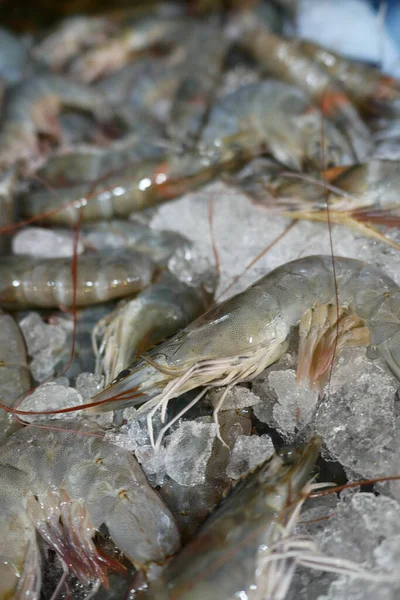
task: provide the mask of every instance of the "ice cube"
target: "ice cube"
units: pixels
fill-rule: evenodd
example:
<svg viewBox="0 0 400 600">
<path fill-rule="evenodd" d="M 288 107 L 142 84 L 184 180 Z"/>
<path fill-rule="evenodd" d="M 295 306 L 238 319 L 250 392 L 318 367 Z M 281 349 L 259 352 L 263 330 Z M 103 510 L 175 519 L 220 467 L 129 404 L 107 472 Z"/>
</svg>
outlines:
<svg viewBox="0 0 400 600">
<path fill-rule="evenodd" d="M 166 453 L 166 471 L 169 476 L 181 485 L 190 486 L 203 483 L 205 478 L 208 460 L 211 454 L 213 443 L 217 430 L 215 423 L 209 423 L 194 421 L 182 421 L 177 429 L 171 434 L 169 444 Z"/>
<path fill-rule="evenodd" d="M 19 324 L 24 336 L 27 347 L 28 353 L 32 358 L 40 351 L 44 349 L 52 349 L 54 352 L 60 350 L 66 344 L 67 335 L 64 329 L 57 325 L 51 325 L 44 323 L 44 322 L 39 314 L 35 312 L 30 312 L 20 320 Z"/>
<path fill-rule="evenodd" d="M 256 405 L 260 403 L 260 398 L 250 390 L 242 386 L 235 386 L 229 390 L 224 400 L 220 410 L 223 411 L 234 409 L 240 409 Z M 208 399 L 215 407 L 217 404 L 224 390 L 223 388 L 217 388 L 210 391 L 208 395 Z"/>
<path fill-rule="evenodd" d="M 91 373 L 82 373 L 76 378 L 75 387 L 77 391 L 82 397 L 85 402 L 104 388 L 104 376 Z"/>
<path fill-rule="evenodd" d="M 62 409 L 83 404 L 82 398 L 74 388 L 59 385 L 55 382 L 48 382 L 38 387 L 28 396 L 23 400 L 19 408 L 25 411 L 49 411 Z M 81 411 L 73 411 L 64 413 L 49 415 L 24 415 L 24 419 L 28 422 L 33 422 L 51 419 L 75 419 L 81 415 Z"/>
<path fill-rule="evenodd" d="M 318 392 L 310 390 L 307 385 L 297 385 L 296 378 L 296 372 L 292 370 L 274 371 L 269 374 L 269 382 L 277 394 L 278 400 L 273 409 L 273 417 L 281 433 L 286 436 L 292 434 L 301 429 L 310 422 L 314 414 L 318 398 Z"/>
<path fill-rule="evenodd" d="M 257 466 L 273 455 L 274 451 L 274 447 L 271 439 L 269 435 L 265 434 L 260 436 L 255 435 L 249 436 L 242 435 L 238 437 L 233 448 L 226 472 L 228 477 L 235 480 L 240 478 L 250 472 Z"/>
<path fill-rule="evenodd" d="M 316 535 L 316 540 L 321 550 L 328 554 L 360 563 L 371 572 L 380 573 L 396 574 L 398 570 L 398 560 L 400 552 L 400 506 L 395 500 L 382 496 L 376 496 L 371 493 L 358 493 L 347 497 L 338 504 L 335 512 L 327 522 L 325 527 Z M 376 583 L 357 579 L 350 579 L 344 576 L 337 576 L 330 586 L 326 595 L 319 596 L 319 600 L 335 600 L 342 597 L 348 600 L 376 600 L 376 598 L 388 600 L 395 600 L 398 596 L 400 581 L 395 584 Z"/>
<path fill-rule="evenodd" d="M 391 474 L 393 460 L 399 457 L 396 429 L 395 401 L 398 381 L 387 371 L 383 362 L 379 360 L 371 361 L 363 348 L 357 349 L 353 348 L 345 350 L 334 370 L 329 388 L 318 410 L 315 426 L 317 432 L 322 436 L 329 453 L 345 467 L 365 478 Z"/>
<path fill-rule="evenodd" d="M 166 452 L 164 447 L 160 447 L 156 452 L 151 445 L 142 445 L 137 448 L 135 452 L 136 457 L 145 473 L 149 482 L 153 486 L 162 486 L 164 482 L 166 474 L 166 469 L 165 458 Z"/>
</svg>

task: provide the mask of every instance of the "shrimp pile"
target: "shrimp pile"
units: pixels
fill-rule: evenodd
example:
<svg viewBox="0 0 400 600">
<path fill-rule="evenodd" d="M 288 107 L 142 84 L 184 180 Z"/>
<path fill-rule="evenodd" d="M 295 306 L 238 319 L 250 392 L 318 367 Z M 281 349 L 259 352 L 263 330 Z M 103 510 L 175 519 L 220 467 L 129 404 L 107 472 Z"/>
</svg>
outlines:
<svg viewBox="0 0 400 600">
<path fill-rule="evenodd" d="M 25 37 L 0 27 L 0 599 L 39 600 L 136 597 L 145 600 L 232 599 L 340 598 L 341 585 L 395 599 L 400 583 L 394 563 L 400 549 L 400 535 L 380 517 L 382 535 L 364 542 L 338 548 L 335 539 L 346 539 L 346 507 L 367 506 L 369 494 L 338 495 L 363 479 L 391 510 L 394 522 L 400 516 L 397 394 L 400 377 L 400 216 L 398 160 L 386 155 L 398 144 L 400 82 L 381 71 L 294 35 L 295 1 L 212 2 L 193 0 L 186 2 L 156 2 L 97 15 L 73 15 Z M 374 521 L 380 499 L 365 509 Z M 315 585 L 316 570 L 330 573 Z"/>
</svg>

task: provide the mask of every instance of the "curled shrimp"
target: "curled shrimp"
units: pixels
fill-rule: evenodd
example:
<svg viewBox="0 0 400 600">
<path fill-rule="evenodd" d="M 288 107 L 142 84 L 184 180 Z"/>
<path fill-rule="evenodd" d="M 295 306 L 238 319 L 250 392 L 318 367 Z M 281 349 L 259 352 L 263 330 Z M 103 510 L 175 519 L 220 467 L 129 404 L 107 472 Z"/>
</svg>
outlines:
<svg viewBox="0 0 400 600">
<path fill-rule="evenodd" d="M 267 72 L 273 76 L 296 86 L 303 90 L 316 102 L 323 112 L 338 128 L 350 142 L 357 161 L 365 160 L 371 152 L 372 146 L 372 140 L 369 130 L 362 120 L 340 83 L 336 80 L 298 47 L 296 41 L 288 40 L 269 32 L 266 28 L 260 27 L 259 22 L 254 19 L 253 26 L 246 25 L 241 32 L 240 41 L 253 55 Z"/>
<path fill-rule="evenodd" d="M 3 167 L 11 165 L 20 160 L 27 161 L 37 161 L 41 156 L 38 135 L 43 134 L 58 139 L 61 132 L 57 118 L 61 108 L 66 106 L 90 112 L 101 118 L 108 116 L 110 112 L 105 103 L 101 94 L 83 85 L 76 84 L 57 75 L 42 75 L 29 78 L 8 89 L 6 94 L 0 133 L 0 163 Z"/>
<path fill-rule="evenodd" d="M 252 155 L 262 154 L 267 150 L 275 159 L 291 168 L 301 171 L 303 167 L 321 168 L 321 113 L 317 108 L 311 105 L 308 98 L 300 89 L 277 80 L 267 80 L 242 86 L 238 90 L 219 99 L 212 108 L 208 122 L 203 131 L 199 144 L 205 153 L 222 157 L 241 148 Z M 354 162 L 352 150 L 347 141 L 334 124 L 328 121 L 325 128 L 324 155 L 329 166 L 335 166 Z"/>
<path fill-rule="evenodd" d="M 44 429 L 28 426 L 11 436 L 2 447 L 0 470 L 0 590 L 3 597 L 39 599 L 41 583 L 41 564 L 36 532 L 59 556 L 65 571 L 71 569 L 82 583 L 96 589 L 102 584 L 108 587 L 108 570 L 123 570 L 122 565 L 98 550 L 92 538 L 102 524 L 106 525 L 114 542 L 137 568 L 145 568 L 153 562 L 161 563 L 179 549 L 180 543 L 178 530 L 170 512 L 149 485 L 143 472 L 130 452 L 102 440 L 102 433 L 80 426 L 75 431 L 70 429 Z"/>
<path fill-rule="evenodd" d="M 301 381 L 309 377 L 313 385 L 320 386 L 326 379 L 333 358 L 345 344 L 373 346 L 400 379 L 400 289 L 392 280 L 378 269 L 361 261 L 335 257 L 335 280 L 331 256 L 310 256 L 284 264 L 261 279 L 243 292 L 217 305 L 178 334 L 135 362 L 125 370 L 103 391 L 93 397 L 87 408 L 92 412 L 117 409 L 131 405 L 143 404 L 139 411 L 151 409 L 148 414 L 149 427 L 152 434 L 152 416 L 160 409 L 164 420 L 169 400 L 193 388 L 205 386 L 191 403 L 173 419 L 171 423 L 202 398 L 209 387 L 226 386 L 215 411 L 216 416 L 230 387 L 243 380 L 253 378 L 282 356 L 286 350 L 294 328 L 300 325 L 300 345 L 298 365 L 298 376 Z M 156 446 L 160 441 L 169 424 L 158 435 Z M 336 343 L 336 330 L 340 337 Z"/>
</svg>

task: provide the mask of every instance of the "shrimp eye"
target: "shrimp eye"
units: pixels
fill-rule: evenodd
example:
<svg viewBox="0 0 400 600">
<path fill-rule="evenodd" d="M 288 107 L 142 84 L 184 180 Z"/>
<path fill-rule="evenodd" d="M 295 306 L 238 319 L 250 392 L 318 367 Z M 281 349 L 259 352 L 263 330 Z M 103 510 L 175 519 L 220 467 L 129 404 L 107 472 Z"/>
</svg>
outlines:
<svg viewBox="0 0 400 600">
<path fill-rule="evenodd" d="M 131 374 L 129 369 L 124 369 L 118 374 L 114 381 L 115 382 L 117 382 Z"/>
<path fill-rule="evenodd" d="M 283 447 L 279 449 L 278 454 L 284 464 L 291 464 L 296 456 L 297 452 L 295 448 L 287 446 L 283 446 Z"/>
</svg>

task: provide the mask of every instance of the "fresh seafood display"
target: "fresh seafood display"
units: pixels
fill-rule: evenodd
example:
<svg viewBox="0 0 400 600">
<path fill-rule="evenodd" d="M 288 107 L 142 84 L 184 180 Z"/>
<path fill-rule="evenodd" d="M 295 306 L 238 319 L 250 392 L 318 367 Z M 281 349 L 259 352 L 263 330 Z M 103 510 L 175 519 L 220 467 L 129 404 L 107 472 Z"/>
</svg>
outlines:
<svg viewBox="0 0 400 600">
<path fill-rule="evenodd" d="M 399 128 L 400 84 L 394 64 L 390 73 L 380 69 L 379 61 L 362 62 L 332 38 L 300 34 L 304 23 L 327 3 L 282 0 L 117 2 L 111 9 L 98 2 L 60 4 L 55 22 L 41 5 L 37 16 L 0 31 L 0 600 L 122 600 L 246 600 L 397 600 L 400 588 L 399 396 L 400 364 L 400 209 Z"/>
</svg>

